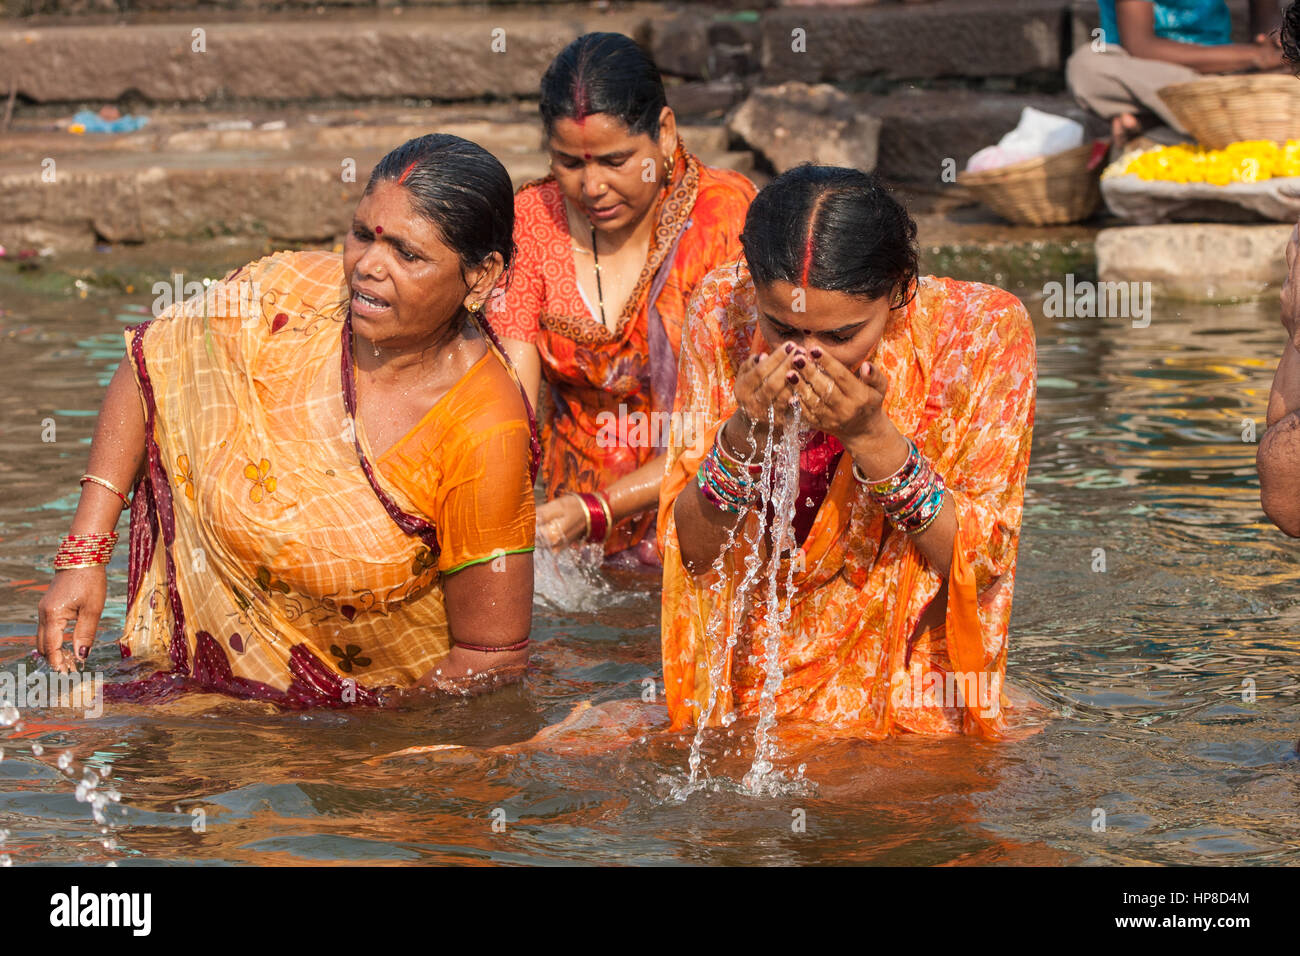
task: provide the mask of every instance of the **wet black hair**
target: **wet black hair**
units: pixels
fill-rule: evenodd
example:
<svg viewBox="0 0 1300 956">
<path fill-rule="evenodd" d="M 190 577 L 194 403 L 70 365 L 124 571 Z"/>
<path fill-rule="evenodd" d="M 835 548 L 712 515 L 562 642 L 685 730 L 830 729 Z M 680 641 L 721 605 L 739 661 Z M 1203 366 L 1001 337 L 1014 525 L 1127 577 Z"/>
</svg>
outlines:
<svg viewBox="0 0 1300 956">
<path fill-rule="evenodd" d="M 460 257 L 462 278 L 466 270 L 478 267 L 494 252 L 500 254 L 505 265 L 510 266 L 514 245 L 512 238 L 514 219 L 513 186 L 502 163 L 477 143 L 448 134 L 430 134 L 410 140 L 387 154 L 373 169 L 363 195 L 368 195 L 380 181 L 393 181 L 409 191 L 416 209 L 438 229 L 444 242 Z"/>
<path fill-rule="evenodd" d="M 631 38 L 618 33 L 598 32 L 580 36 L 565 47 L 551 63 L 542 78 L 539 107 L 546 136 L 550 136 L 558 119 L 564 118 L 580 120 L 597 113 L 606 113 L 620 120 L 633 135 L 644 133 L 657 143 L 660 130 L 660 115 L 666 104 L 666 95 L 660 73 L 653 61 Z"/>
<path fill-rule="evenodd" d="M 918 262 L 915 221 L 874 175 L 850 168 L 804 164 L 785 172 L 761 190 L 749 208 L 741 240 L 754 283 L 764 285 L 776 281 L 875 299 L 901 291 L 903 299 L 894 305 L 906 304 L 915 293 Z"/>
<path fill-rule="evenodd" d="M 1291 2 L 1282 13 L 1280 33 L 1281 45 L 1284 58 L 1294 72 L 1300 76 L 1300 3 Z"/>
</svg>

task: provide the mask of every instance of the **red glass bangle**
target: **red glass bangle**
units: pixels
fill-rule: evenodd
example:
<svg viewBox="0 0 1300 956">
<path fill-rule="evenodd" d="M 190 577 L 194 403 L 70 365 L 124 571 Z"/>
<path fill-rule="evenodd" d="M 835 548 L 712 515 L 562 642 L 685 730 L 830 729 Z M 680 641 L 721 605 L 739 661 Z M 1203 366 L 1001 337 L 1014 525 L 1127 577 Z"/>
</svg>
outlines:
<svg viewBox="0 0 1300 956">
<path fill-rule="evenodd" d="M 587 509 L 590 524 L 590 528 L 587 540 L 594 543 L 603 543 L 610 529 L 611 517 L 608 505 L 603 501 L 601 496 L 595 493 L 578 493 L 579 498 Z"/>
<path fill-rule="evenodd" d="M 54 559 L 53 566 L 56 571 L 90 567 L 108 564 L 119 535 L 115 532 L 98 532 L 100 533 L 69 534 L 62 539 Z"/>
</svg>

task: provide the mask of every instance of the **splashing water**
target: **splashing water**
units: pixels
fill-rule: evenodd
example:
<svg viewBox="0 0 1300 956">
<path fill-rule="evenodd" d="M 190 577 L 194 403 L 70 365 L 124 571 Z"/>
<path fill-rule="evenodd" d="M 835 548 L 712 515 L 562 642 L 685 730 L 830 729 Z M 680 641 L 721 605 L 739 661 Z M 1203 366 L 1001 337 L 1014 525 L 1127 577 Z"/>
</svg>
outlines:
<svg viewBox="0 0 1300 956">
<path fill-rule="evenodd" d="M 590 545 L 552 549 L 539 545 L 534 552 L 534 598 L 536 602 L 555 610 L 595 613 L 613 605 L 626 604 L 637 595 L 614 589 L 601 573 L 604 552 L 600 545 Z"/>
<path fill-rule="evenodd" d="M 774 410 L 769 409 L 767 437 L 763 452 L 758 501 L 738 518 L 713 566 L 712 607 L 706 627 L 705 644 L 710 648 L 721 642 L 720 653 L 709 653 L 710 692 L 700 711 L 688 761 L 688 775 L 685 783 L 672 789 L 672 797 L 679 802 L 698 789 L 735 789 L 751 795 L 774 795 L 807 791 L 802 764 L 792 780 L 773 768 L 778 752 L 776 728 L 776 698 L 784 678 L 780 662 L 780 641 L 790 619 L 794 563 L 788 563 L 782 598 L 779 557 L 797 548 L 793 525 L 798 487 L 801 413 L 796 399 L 792 421 L 785 427 L 779 444 L 772 439 L 776 429 Z M 723 671 L 737 643 L 737 631 L 749 617 L 751 595 L 755 595 L 766 570 L 766 624 L 763 635 L 764 684 L 760 695 L 754 759 L 739 788 L 709 779 L 702 753 L 706 732 L 718 707 L 721 689 L 731 676 Z M 736 551 L 737 540 L 748 525 L 751 533 L 743 538 L 744 568 L 728 602 L 725 595 L 727 557 Z M 719 724 L 727 728 L 737 719 L 733 710 L 719 716 Z M 770 540 L 769 559 L 763 559 L 765 538 Z M 727 618 L 737 626 L 725 628 Z M 747 520 L 757 514 L 757 522 Z"/>
<path fill-rule="evenodd" d="M 111 831 L 113 824 L 108 818 L 110 804 L 120 804 L 122 795 L 117 789 L 101 788 L 101 783 L 107 781 L 111 774 L 111 767 L 106 765 L 96 769 L 88 764 L 82 768 L 82 778 L 76 783 L 74 792 L 76 801 L 90 805 L 92 817 L 104 836 L 100 846 L 109 851 L 116 851 L 121 848 Z M 10 702 L 3 700 L 0 704 L 0 727 L 12 727 L 16 733 L 22 730 L 21 711 Z M 70 780 L 76 777 L 77 767 L 72 750 L 65 750 L 59 754 L 55 762 L 59 771 Z M 32 742 L 29 749 L 34 757 L 41 758 L 46 750 L 39 742 Z M 0 868 L 12 866 L 13 860 L 8 854 L 0 853 Z M 0 829 L 0 851 L 11 835 L 7 829 Z M 120 807 L 119 814 L 125 817 L 127 810 Z M 109 860 L 107 866 L 116 866 L 115 861 Z M 0 747 L 0 760 L 5 755 Z"/>
<path fill-rule="evenodd" d="M 793 524 L 799 480 L 800 434 L 800 406 L 796 397 L 793 403 L 793 416 L 774 455 L 765 456 L 762 490 L 762 514 L 772 516 L 771 549 L 767 563 L 766 627 L 763 634 L 764 680 L 759 703 L 759 720 L 755 734 L 755 753 L 752 765 L 743 782 L 747 791 L 758 795 L 780 789 L 781 776 L 772 773 L 777 750 L 776 725 L 776 698 L 784 679 L 780 658 L 781 640 L 791 616 L 794 561 L 788 561 L 783 601 L 779 579 L 780 558 L 795 551 L 797 544 Z"/>
</svg>

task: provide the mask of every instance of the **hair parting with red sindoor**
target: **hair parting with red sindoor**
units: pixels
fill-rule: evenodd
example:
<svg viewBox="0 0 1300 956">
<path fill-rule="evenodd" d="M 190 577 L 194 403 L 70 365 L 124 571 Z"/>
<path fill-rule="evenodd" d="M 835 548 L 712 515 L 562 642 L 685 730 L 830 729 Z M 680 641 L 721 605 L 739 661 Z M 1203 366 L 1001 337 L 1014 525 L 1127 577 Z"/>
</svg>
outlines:
<svg viewBox="0 0 1300 956">
<path fill-rule="evenodd" d="M 778 281 L 872 299 L 901 294 L 895 307 L 907 304 L 914 295 L 919 268 L 915 224 L 905 209 L 873 175 L 854 169 L 806 164 L 787 171 L 763 188 L 750 206 L 740 241 L 754 282 L 762 286 Z"/>
<path fill-rule="evenodd" d="M 629 37 L 618 33 L 598 32 L 580 36 L 565 47 L 550 64 L 541 81 L 539 108 L 546 134 L 550 136 L 558 119 L 570 119 L 580 123 L 593 114 L 607 114 L 622 122 L 632 135 L 646 134 L 658 142 L 660 116 L 667 103 L 663 83 L 658 69 L 648 54 Z"/>
</svg>

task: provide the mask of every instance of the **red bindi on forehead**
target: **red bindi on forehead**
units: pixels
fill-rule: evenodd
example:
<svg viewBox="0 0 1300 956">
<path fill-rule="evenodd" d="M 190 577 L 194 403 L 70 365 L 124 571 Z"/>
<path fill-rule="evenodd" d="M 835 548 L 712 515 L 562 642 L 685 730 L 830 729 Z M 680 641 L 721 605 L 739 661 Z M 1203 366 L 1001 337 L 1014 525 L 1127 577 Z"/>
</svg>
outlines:
<svg viewBox="0 0 1300 956">
<path fill-rule="evenodd" d="M 375 228 L 376 235 L 382 235 L 384 230 L 382 226 L 377 225 Z"/>
</svg>

